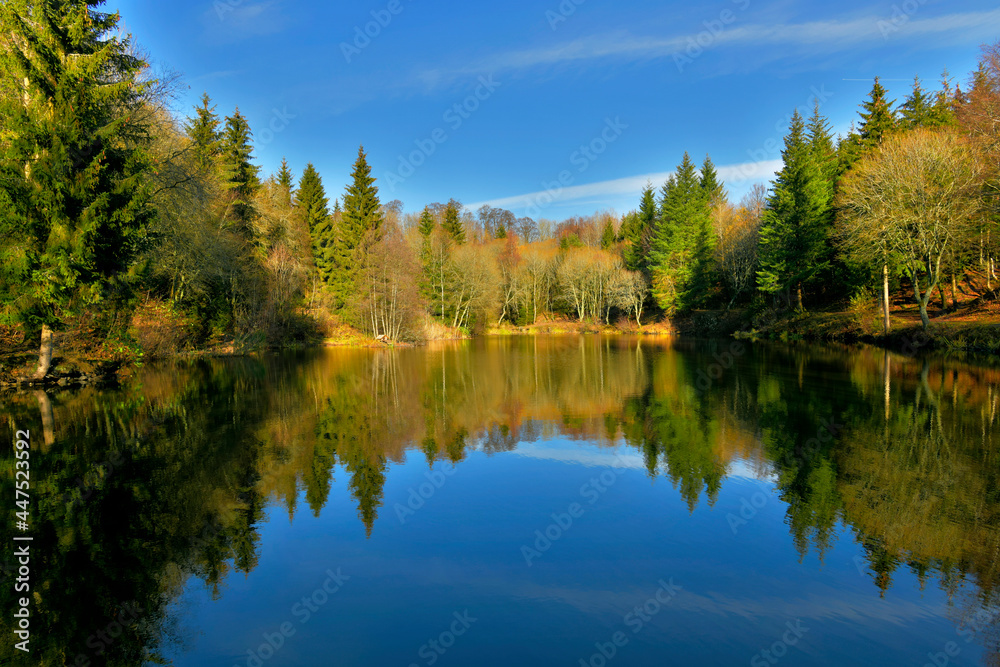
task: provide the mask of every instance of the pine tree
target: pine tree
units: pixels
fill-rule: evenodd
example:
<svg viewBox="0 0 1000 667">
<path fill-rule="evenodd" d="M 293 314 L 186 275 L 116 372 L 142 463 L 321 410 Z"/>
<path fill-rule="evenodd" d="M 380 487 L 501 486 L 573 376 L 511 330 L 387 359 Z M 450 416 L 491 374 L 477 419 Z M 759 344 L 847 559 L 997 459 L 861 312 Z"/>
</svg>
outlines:
<svg viewBox="0 0 1000 667">
<path fill-rule="evenodd" d="M 681 164 L 663 187 L 660 205 L 660 217 L 652 239 L 649 260 L 653 281 L 653 295 L 662 309 L 668 312 L 696 307 L 704 301 L 710 289 L 712 237 L 709 199 L 700 175 L 686 152 Z"/>
<path fill-rule="evenodd" d="M 283 156 L 280 170 L 279 170 L 276 180 L 278 184 L 287 194 L 289 205 L 293 202 L 295 193 L 294 188 L 294 177 L 285 158 Z"/>
<path fill-rule="evenodd" d="M 506 228 L 502 222 L 498 224 L 495 235 L 495 238 L 499 240 L 507 238 L 507 232 Z"/>
<path fill-rule="evenodd" d="M 428 208 L 425 206 L 421 214 L 418 230 L 423 238 L 428 238 L 435 228 L 436 224 Z"/>
<path fill-rule="evenodd" d="M 820 112 L 820 104 L 816 100 L 812 114 L 806 127 L 806 137 L 812 157 L 819 171 L 818 197 L 828 204 L 817 212 L 818 218 L 816 222 L 817 233 L 822 240 L 818 240 L 817 258 L 826 276 L 819 275 L 820 279 L 833 278 L 830 274 L 835 258 L 833 246 L 828 241 L 833 229 L 835 214 L 835 210 L 832 204 L 835 192 L 839 169 L 838 153 L 834 143 L 829 122 Z M 847 275 L 843 270 L 840 274 Z"/>
<path fill-rule="evenodd" d="M 234 115 L 227 118 L 221 140 L 220 158 L 222 177 L 229 192 L 229 204 L 226 218 L 237 230 L 246 235 L 250 236 L 254 214 L 253 197 L 260 187 L 259 167 L 253 164 L 252 132 L 247 121 L 236 108 Z"/>
<path fill-rule="evenodd" d="M 942 74 L 940 90 L 935 94 L 927 127 L 951 127 L 957 125 L 956 109 L 961 97 L 961 92 L 957 86 L 953 87 L 950 76 L 946 68 Z M 982 74 L 982 63 L 980 63 L 980 71 L 972 76 L 974 81 Z"/>
<path fill-rule="evenodd" d="M 126 292 L 128 271 L 147 244 L 147 229 L 154 216 L 148 182 L 150 158 L 142 139 L 148 131 L 138 120 L 148 85 L 141 77 L 148 64 L 131 54 L 130 44 L 118 35 L 119 15 L 97 12 L 94 2 L 31 2 L 6 0 L 0 8 L 0 142 L 0 296 L 7 316 L 21 322 L 29 332 L 41 330 L 41 346 L 35 379 L 43 379 L 50 366 L 53 349 L 53 332 L 70 316 L 107 298 L 111 289 Z"/>
<path fill-rule="evenodd" d="M 452 199 L 445 208 L 444 219 L 442 223 L 442 227 L 451 237 L 456 244 L 461 245 L 465 243 L 466 239 L 466 234 L 464 226 L 460 218 L 458 204 Z"/>
<path fill-rule="evenodd" d="M 332 219 L 328 209 L 328 201 L 321 177 L 310 162 L 303 172 L 295 198 L 296 209 L 308 228 L 313 256 L 320 278 L 326 284 L 330 281 L 332 266 L 331 255 L 335 239 L 335 232 Z"/>
<path fill-rule="evenodd" d="M 220 122 L 207 91 L 201 97 L 201 106 L 195 108 L 196 116 L 189 118 L 185 128 L 193 143 L 193 151 L 200 166 L 207 168 L 213 165 L 220 154 L 220 143 L 222 136 L 219 128 Z"/>
<path fill-rule="evenodd" d="M 608 218 L 603 229 L 600 243 L 603 250 L 608 250 L 612 248 L 616 241 L 616 235 L 613 218 L 609 217 Z"/>
<path fill-rule="evenodd" d="M 706 155 L 705 160 L 701 169 L 701 177 L 700 184 L 711 206 L 727 202 L 727 196 L 723 184 L 719 179 L 717 171 L 710 157 Z"/>
<path fill-rule="evenodd" d="M 876 76 L 873 87 L 868 99 L 862 103 L 863 110 L 860 114 L 862 121 L 859 132 L 862 144 L 868 149 L 879 145 L 884 137 L 896 128 L 896 115 L 892 108 L 894 101 L 886 100 L 886 91 Z"/>
<path fill-rule="evenodd" d="M 784 165 L 774 182 L 767 209 L 763 215 L 759 246 L 758 288 L 765 293 L 783 293 L 790 296 L 791 290 L 795 290 L 797 308 L 803 308 L 803 288 L 825 269 L 832 193 L 829 181 L 817 162 L 810 136 L 801 115 L 795 110 L 782 154 Z"/>
<path fill-rule="evenodd" d="M 927 127 L 932 124 L 933 100 L 922 88 L 919 77 L 914 77 L 913 87 L 910 94 L 899 107 L 901 125 L 907 128 Z"/>
<path fill-rule="evenodd" d="M 651 238 L 656 227 L 659 215 L 652 185 L 648 183 L 642 193 L 639 212 L 634 218 L 630 218 L 630 224 L 623 224 L 622 235 L 627 244 L 624 254 L 624 259 L 627 269 L 633 271 L 641 271 L 649 276 L 649 253 Z"/>
<path fill-rule="evenodd" d="M 370 235 L 378 236 L 383 223 L 383 216 L 377 188 L 366 154 L 361 145 L 351 176 L 351 182 L 346 188 L 343 200 L 343 210 L 331 257 L 332 261 L 331 273 L 329 281 L 336 299 L 336 307 L 343 308 L 353 295 L 360 258 L 358 254 L 363 242 L 378 240 Z"/>
</svg>

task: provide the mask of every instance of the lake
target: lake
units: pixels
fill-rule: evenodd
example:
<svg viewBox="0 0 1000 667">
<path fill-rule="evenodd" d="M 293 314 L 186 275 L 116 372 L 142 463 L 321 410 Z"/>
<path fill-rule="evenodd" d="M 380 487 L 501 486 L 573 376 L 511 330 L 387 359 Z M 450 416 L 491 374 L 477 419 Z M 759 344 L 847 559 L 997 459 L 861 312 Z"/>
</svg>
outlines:
<svg viewBox="0 0 1000 667">
<path fill-rule="evenodd" d="M 597 336 L 486 338 L 407 349 L 330 349 L 246 358 L 204 359 L 149 365 L 115 388 L 4 396 L 0 434 L 13 444 L 17 429 L 31 430 L 31 654 L 14 650 L 16 543 L 5 541 L 3 661 L 29 665 L 154 664 L 256 667 L 284 665 L 752 665 L 1000 665 L 1000 370 L 986 362 L 895 354 L 873 349 Z M 5 446 L 4 498 L 14 502 L 14 454 Z M 4 517 L 7 535 L 18 534 L 12 509 Z"/>
</svg>

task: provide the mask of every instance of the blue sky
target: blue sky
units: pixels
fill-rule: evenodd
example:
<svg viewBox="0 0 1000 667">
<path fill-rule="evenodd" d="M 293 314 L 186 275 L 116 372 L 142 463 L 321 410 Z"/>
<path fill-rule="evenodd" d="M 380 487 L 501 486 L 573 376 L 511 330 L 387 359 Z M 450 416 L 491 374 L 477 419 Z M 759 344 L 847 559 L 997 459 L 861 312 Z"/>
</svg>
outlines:
<svg viewBox="0 0 1000 667">
<path fill-rule="evenodd" d="M 238 104 L 256 133 L 256 158 L 266 174 L 275 171 L 285 155 L 296 174 L 310 161 L 319 169 L 331 199 L 341 196 L 360 142 L 365 146 L 384 201 L 400 199 L 408 212 L 454 197 L 469 207 L 489 203 L 537 218 L 561 219 L 609 208 L 621 213 L 636 207 L 639 191 L 648 178 L 659 186 L 687 150 L 698 163 L 710 154 L 734 197 L 772 176 L 788 117 L 796 106 L 809 112 L 817 94 L 836 131 L 846 131 L 877 74 L 900 102 L 917 74 L 934 89 L 945 66 L 964 85 L 977 60 L 980 44 L 1000 39 L 1000 12 L 995 3 L 925 0 L 819 3 L 753 0 L 721 0 L 705 3 L 650 1 L 563 0 L 475 3 L 374 0 L 331 3 L 235 0 L 113 0 L 106 7 L 120 10 L 126 27 L 160 67 L 182 74 L 184 87 L 175 107 L 185 116 L 206 90 L 225 116 Z"/>
</svg>

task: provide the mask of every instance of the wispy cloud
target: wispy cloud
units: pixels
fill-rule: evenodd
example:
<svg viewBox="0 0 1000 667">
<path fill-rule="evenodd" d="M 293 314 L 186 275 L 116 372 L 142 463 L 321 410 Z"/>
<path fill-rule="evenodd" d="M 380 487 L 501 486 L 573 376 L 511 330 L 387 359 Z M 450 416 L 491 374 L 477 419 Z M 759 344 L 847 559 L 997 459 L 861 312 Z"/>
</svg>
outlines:
<svg viewBox="0 0 1000 667">
<path fill-rule="evenodd" d="M 207 35 L 216 40 L 234 41 L 281 32 L 286 26 L 287 11 L 282 11 L 280 0 L 271 0 L 266 2 L 246 3 L 241 0 L 215 0 L 211 9 L 205 13 L 204 22 Z"/>
<path fill-rule="evenodd" d="M 596 203 L 609 204 L 611 199 L 633 197 L 637 200 L 640 193 L 648 182 L 656 186 L 662 185 L 674 172 L 658 172 L 593 183 L 566 187 L 559 190 L 546 190 L 494 199 L 468 204 L 467 208 L 475 210 L 484 205 L 510 209 L 523 209 L 542 205 L 552 206 L 589 200 Z M 763 161 L 722 166 L 717 168 L 720 178 L 727 183 L 753 183 L 770 180 L 782 165 L 782 160 Z"/>
<path fill-rule="evenodd" d="M 985 11 L 957 13 L 932 17 L 913 16 L 888 31 L 886 25 L 892 21 L 890 16 L 872 16 L 842 20 L 831 20 L 789 24 L 766 25 L 754 24 L 727 28 L 714 38 L 712 46 L 772 46 L 793 47 L 816 54 L 868 47 L 877 48 L 893 41 L 936 38 L 938 45 L 955 43 L 965 44 L 991 39 L 1000 29 L 1000 9 Z M 425 86 L 432 88 L 474 74 L 524 69 L 606 59 L 638 61 L 670 57 L 682 52 L 694 35 L 684 34 L 664 38 L 635 35 L 628 31 L 623 30 L 601 35 L 593 35 L 555 45 L 514 50 L 492 55 L 477 61 L 452 68 L 425 69 L 416 75 Z"/>
</svg>

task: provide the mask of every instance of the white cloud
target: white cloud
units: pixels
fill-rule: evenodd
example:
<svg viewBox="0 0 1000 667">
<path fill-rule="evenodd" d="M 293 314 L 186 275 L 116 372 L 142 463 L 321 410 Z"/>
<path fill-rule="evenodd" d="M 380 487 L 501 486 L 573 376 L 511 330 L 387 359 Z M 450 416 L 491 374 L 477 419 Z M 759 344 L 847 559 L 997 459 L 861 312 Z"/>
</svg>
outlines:
<svg viewBox="0 0 1000 667">
<path fill-rule="evenodd" d="M 609 203 L 610 198 L 631 197 L 637 199 L 648 181 L 656 187 L 662 185 L 673 172 L 657 172 L 593 183 L 566 187 L 556 190 L 546 190 L 511 196 L 497 198 L 469 204 L 465 207 L 474 211 L 483 205 L 512 209 L 524 209 L 532 207 L 543 209 L 549 206 L 587 199 Z M 720 177 L 726 184 L 752 183 L 770 180 L 782 165 L 781 159 L 716 167 Z"/>
<path fill-rule="evenodd" d="M 940 38 L 966 44 L 992 39 L 1000 27 L 1000 9 L 987 11 L 958 13 L 933 17 L 921 17 L 919 13 L 894 20 L 891 15 L 873 16 L 844 20 L 817 21 L 794 24 L 763 25 L 755 24 L 742 26 L 736 23 L 715 36 L 706 48 L 711 49 L 721 45 L 770 46 L 798 47 L 813 53 L 827 53 L 847 49 L 882 46 L 896 40 Z M 635 35 L 623 30 L 603 35 L 594 35 L 551 46 L 514 50 L 494 55 L 453 69 L 443 68 L 424 70 L 416 75 L 425 86 L 432 88 L 472 74 L 492 73 L 600 59 L 649 60 L 682 54 L 697 33 L 661 38 Z"/>
<path fill-rule="evenodd" d="M 267 2 L 245 3 L 241 0 L 214 0 L 212 8 L 205 13 L 205 27 L 210 36 L 214 38 L 221 37 L 230 41 L 237 41 L 252 37 L 277 33 L 283 30 L 286 24 L 285 17 L 287 10 L 282 11 L 279 0 L 272 0 Z"/>
</svg>

